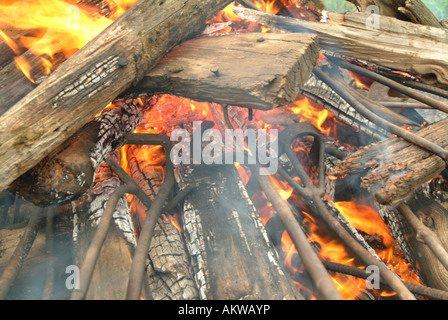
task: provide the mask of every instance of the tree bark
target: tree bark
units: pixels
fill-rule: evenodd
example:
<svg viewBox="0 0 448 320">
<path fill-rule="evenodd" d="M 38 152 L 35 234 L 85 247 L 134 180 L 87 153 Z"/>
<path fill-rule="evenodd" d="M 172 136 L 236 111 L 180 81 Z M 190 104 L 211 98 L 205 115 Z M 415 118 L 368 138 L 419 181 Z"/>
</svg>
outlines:
<svg viewBox="0 0 448 320">
<path fill-rule="evenodd" d="M 0 117 L 0 137 L 2 153 L 0 157 L 0 174 L 2 178 L 0 188 L 4 188 L 36 164 L 89 121 L 121 93 L 132 85 L 139 82 L 147 70 L 152 68 L 169 51 L 183 40 L 200 32 L 207 21 L 228 4 L 230 0 L 212 0 L 208 1 L 190 0 L 179 1 L 175 0 L 158 1 L 144 0 L 136 4 L 99 35 L 65 62 L 40 85 Z"/>
</svg>

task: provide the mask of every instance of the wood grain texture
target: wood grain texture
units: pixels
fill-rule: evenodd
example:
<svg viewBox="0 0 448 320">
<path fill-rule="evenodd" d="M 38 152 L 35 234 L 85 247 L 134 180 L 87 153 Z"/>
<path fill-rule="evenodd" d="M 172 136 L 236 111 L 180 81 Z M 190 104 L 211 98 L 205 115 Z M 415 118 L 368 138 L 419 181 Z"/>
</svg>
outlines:
<svg viewBox="0 0 448 320">
<path fill-rule="evenodd" d="M 200 32 L 204 27 L 207 21 L 228 4 L 230 0 L 179 0 L 141 0 L 83 48 L 66 61 L 41 84 L 0 117 L 0 147 L 2 151 L 0 155 L 0 189 L 7 187 L 12 181 L 35 165 L 43 158 L 88 122 L 110 102 L 126 89 L 140 80 L 148 69 L 154 66 L 168 52 L 183 40 Z"/>
<path fill-rule="evenodd" d="M 303 298 L 284 271 L 279 262 L 277 253 L 270 243 L 262 222 L 234 166 L 183 166 L 178 172 L 181 186 L 187 181 L 201 184 L 191 193 L 184 204 L 183 219 L 187 245 L 192 261 L 195 278 L 199 289 L 200 299 L 214 300 L 263 299 L 271 299 L 302 300 Z"/>
<path fill-rule="evenodd" d="M 266 110 L 293 102 L 317 62 L 318 54 L 317 36 L 306 34 L 248 33 L 195 39 L 187 41 L 176 47 L 152 70 L 145 77 L 137 86 L 130 89 L 126 94 L 157 94 L 162 93 L 180 96 L 199 101 L 204 101 Z"/>
<path fill-rule="evenodd" d="M 333 173 L 337 176 L 344 176 L 350 174 L 362 174 L 362 178 L 361 187 L 375 194 L 375 199 L 380 203 L 384 205 L 391 205 L 405 198 L 414 190 L 438 175 L 445 168 L 446 164 L 441 158 L 426 151 L 399 138 L 392 138 L 361 149 L 354 153 L 336 167 Z M 446 132 L 448 118 L 428 126 L 418 131 L 419 135 L 445 148 L 448 147 L 448 140 Z"/>
<path fill-rule="evenodd" d="M 321 23 L 305 21 L 272 15 L 244 8 L 234 8 L 235 12 L 241 17 L 252 21 L 256 21 L 266 26 L 290 32 L 313 32 L 317 34 L 321 48 L 335 52 L 343 55 L 373 62 L 381 65 L 415 74 L 424 78 L 436 78 L 441 85 L 448 87 L 448 54 L 448 29 L 420 25 L 385 16 L 378 16 L 378 22 L 376 26 L 367 21 L 373 17 L 367 13 L 357 13 L 349 12 L 344 15 L 338 14 L 332 14 L 328 23 Z"/>
</svg>

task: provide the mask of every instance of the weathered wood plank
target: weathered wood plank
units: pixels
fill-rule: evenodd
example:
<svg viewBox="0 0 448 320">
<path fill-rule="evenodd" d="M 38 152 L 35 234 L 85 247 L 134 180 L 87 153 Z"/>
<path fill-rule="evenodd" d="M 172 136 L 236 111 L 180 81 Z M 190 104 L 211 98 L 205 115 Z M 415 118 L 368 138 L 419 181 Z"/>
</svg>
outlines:
<svg viewBox="0 0 448 320">
<path fill-rule="evenodd" d="M 267 34 L 255 33 L 202 38 L 187 41 L 173 49 L 154 69 L 150 71 L 138 85 L 129 89 L 125 94 L 135 96 L 139 94 L 157 94 L 162 93 L 186 97 L 193 100 L 202 101 L 260 109 L 264 110 L 283 105 L 294 101 L 300 89 L 304 84 L 316 63 L 318 56 L 318 45 L 316 36 L 309 34 L 283 34 L 273 33 Z"/>
<path fill-rule="evenodd" d="M 40 85 L 0 117 L 0 147 L 2 151 L 0 158 L 0 189 L 7 187 L 12 181 L 35 165 L 43 158 L 83 126 L 127 88 L 141 79 L 147 70 L 151 68 L 169 51 L 183 40 L 200 32 L 204 27 L 207 21 L 228 4 L 230 0 L 211 0 L 207 1 L 191 0 L 178 1 L 174 0 L 157 1 L 151 0 L 141 0 L 99 35 L 65 62 Z"/>
</svg>

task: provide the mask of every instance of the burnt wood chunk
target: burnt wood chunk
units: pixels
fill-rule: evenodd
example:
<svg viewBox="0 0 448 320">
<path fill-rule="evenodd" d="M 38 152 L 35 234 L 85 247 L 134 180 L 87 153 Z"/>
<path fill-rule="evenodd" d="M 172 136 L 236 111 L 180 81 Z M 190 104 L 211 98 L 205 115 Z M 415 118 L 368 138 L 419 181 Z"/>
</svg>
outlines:
<svg viewBox="0 0 448 320">
<path fill-rule="evenodd" d="M 396 137 L 363 148 L 354 153 L 338 165 L 333 173 L 337 176 L 341 176 L 359 174 L 363 177 L 360 187 L 375 194 L 375 198 L 380 204 L 387 205 L 392 205 L 404 199 L 414 190 L 438 175 L 446 166 L 446 162 L 439 157 L 408 142 Z M 428 140 L 436 143 L 442 147 L 447 148 L 448 144 L 447 131 L 448 119 L 445 119 L 419 130 L 417 133 Z"/>
<path fill-rule="evenodd" d="M 46 206 L 57 203 L 62 204 L 69 202 L 85 193 L 93 184 L 97 169 L 102 165 L 109 154 L 123 145 L 125 135 L 133 132 L 142 120 L 144 111 L 149 106 L 136 100 L 118 101 L 113 105 L 103 111 L 101 115 L 90 122 L 63 144 L 46 157 L 34 167 L 12 183 L 9 189 L 29 201 L 40 206 Z"/>
<path fill-rule="evenodd" d="M 187 245 L 193 264 L 193 268 L 201 299 L 213 300 L 254 299 L 303 299 L 281 266 L 276 251 L 271 245 L 261 220 L 234 166 L 195 166 L 179 168 L 179 177 L 181 186 L 187 183 L 199 183 L 198 188 L 191 193 L 184 204 L 183 217 L 184 227 Z"/>
<path fill-rule="evenodd" d="M 150 71 L 138 85 L 128 90 L 125 95 L 135 96 L 139 94 L 157 94 L 162 93 L 185 97 L 189 99 L 265 110 L 293 102 L 306 81 L 317 61 L 319 49 L 316 36 L 309 34 L 250 33 L 215 37 L 200 38 L 187 41 L 173 49 L 154 69 Z"/>
</svg>

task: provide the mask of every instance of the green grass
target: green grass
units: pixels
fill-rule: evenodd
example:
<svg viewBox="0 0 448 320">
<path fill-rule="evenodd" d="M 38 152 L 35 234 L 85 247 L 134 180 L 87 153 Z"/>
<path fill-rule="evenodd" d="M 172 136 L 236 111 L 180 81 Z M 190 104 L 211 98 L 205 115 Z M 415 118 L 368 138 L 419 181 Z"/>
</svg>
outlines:
<svg viewBox="0 0 448 320">
<path fill-rule="evenodd" d="M 424 3 L 429 7 L 436 17 L 440 20 L 448 20 L 448 0 L 423 0 Z M 343 0 L 323 0 L 327 7 L 329 11 L 342 13 L 346 11 L 355 11 L 355 7 L 347 1 Z"/>
</svg>

